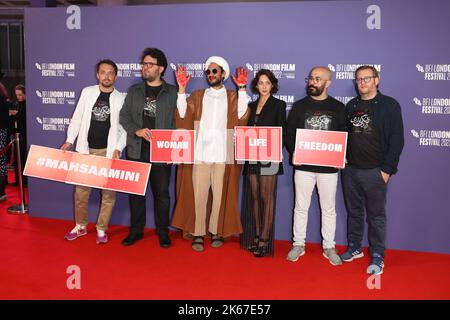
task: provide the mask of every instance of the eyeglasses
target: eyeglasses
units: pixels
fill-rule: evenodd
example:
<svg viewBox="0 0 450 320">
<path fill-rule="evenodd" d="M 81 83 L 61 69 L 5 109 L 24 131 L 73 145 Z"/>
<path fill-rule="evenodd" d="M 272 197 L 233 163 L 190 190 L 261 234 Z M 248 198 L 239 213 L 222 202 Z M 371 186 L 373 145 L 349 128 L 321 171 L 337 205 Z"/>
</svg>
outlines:
<svg viewBox="0 0 450 320">
<path fill-rule="evenodd" d="M 141 67 L 146 67 L 151 68 L 155 65 L 157 65 L 157 63 L 149 62 L 141 62 Z"/>
<path fill-rule="evenodd" d="M 306 77 L 305 80 L 306 83 L 312 82 L 317 83 L 323 80 L 325 80 L 319 77 L 315 77 L 309 76 L 311 77 Z"/>
<path fill-rule="evenodd" d="M 355 78 L 354 81 L 356 83 L 362 83 L 360 82 L 368 83 L 370 82 L 372 78 L 376 78 L 376 76 L 366 76 L 368 77 L 359 78 Z"/>
<path fill-rule="evenodd" d="M 205 75 L 210 75 L 212 71 L 213 74 L 217 74 L 218 73 L 218 69 L 214 68 L 215 69 L 207 69 L 205 73 L 207 74 Z"/>
</svg>

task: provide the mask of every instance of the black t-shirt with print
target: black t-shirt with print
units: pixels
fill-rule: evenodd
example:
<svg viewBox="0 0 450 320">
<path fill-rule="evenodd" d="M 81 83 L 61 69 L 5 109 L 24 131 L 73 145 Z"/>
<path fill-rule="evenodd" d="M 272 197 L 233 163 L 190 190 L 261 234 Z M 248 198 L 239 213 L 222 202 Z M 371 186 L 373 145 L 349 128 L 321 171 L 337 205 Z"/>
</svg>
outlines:
<svg viewBox="0 0 450 320">
<path fill-rule="evenodd" d="M 348 164 L 363 169 L 369 169 L 381 166 L 383 159 L 383 151 L 381 145 L 379 130 L 374 124 L 374 108 L 380 106 L 373 104 L 371 100 L 360 100 L 353 111 L 348 116 L 348 121 L 347 125 L 349 134 L 348 139 L 347 158 Z"/>
<path fill-rule="evenodd" d="M 92 111 L 90 126 L 88 133 L 88 142 L 89 148 L 98 149 L 102 149 L 107 147 L 107 143 L 110 127 L 111 126 L 110 119 L 110 93 L 101 92 L 94 105 Z"/>
<path fill-rule="evenodd" d="M 308 96 L 294 103 L 291 111 L 292 115 L 288 116 L 293 118 L 287 120 L 289 122 L 293 121 L 291 125 L 295 125 L 296 128 L 303 129 L 317 130 L 338 131 L 344 131 L 345 129 L 346 114 L 344 104 L 330 96 L 329 96 L 324 100 L 315 100 Z M 295 169 L 305 171 L 320 173 L 333 173 L 338 172 L 338 169 L 331 167 L 308 165 L 303 165 L 299 166 L 295 166 Z M 295 139 L 293 136 L 292 141 L 295 145 Z M 295 135 L 294 131 L 291 132 Z"/>
<path fill-rule="evenodd" d="M 153 87 L 146 84 L 145 88 L 145 103 L 143 111 L 143 128 L 155 129 L 156 125 L 155 121 L 156 121 L 157 97 L 162 88 L 162 85 Z M 150 143 L 146 140 L 142 138 L 141 154 L 146 158 L 148 154 L 148 162 L 150 159 Z"/>
</svg>

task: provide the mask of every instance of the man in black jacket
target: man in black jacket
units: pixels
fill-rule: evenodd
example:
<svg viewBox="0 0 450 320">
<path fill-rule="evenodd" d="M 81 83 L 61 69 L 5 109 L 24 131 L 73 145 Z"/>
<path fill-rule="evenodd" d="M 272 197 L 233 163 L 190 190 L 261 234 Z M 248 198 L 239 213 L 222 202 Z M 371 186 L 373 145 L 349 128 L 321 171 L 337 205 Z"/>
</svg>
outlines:
<svg viewBox="0 0 450 320">
<path fill-rule="evenodd" d="M 305 246 L 307 222 L 312 193 L 317 184 L 322 214 L 322 219 L 323 255 L 334 266 L 341 265 L 342 261 L 336 252 L 335 247 L 336 214 L 335 203 L 338 178 L 338 169 L 333 167 L 307 165 L 295 166 L 294 182 L 295 190 L 294 224 L 293 226 L 294 240 L 292 248 L 287 256 L 287 260 L 294 262 L 305 253 Z M 286 146 L 292 154 L 295 148 L 296 132 L 297 128 L 301 129 L 341 131 L 345 131 L 345 106 L 340 102 L 326 93 L 331 83 L 332 72 L 326 67 L 314 67 L 306 79 L 306 88 L 308 96 L 294 103 L 287 120 L 286 129 Z"/>
<path fill-rule="evenodd" d="M 383 274 L 386 231 L 386 202 L 387 184 L 390 176 L 396 173 L 400 155 L 404 146 L 403 125 L 400 105 L 395 99 L 383 95 L 378 91 L 379 81 L 379 74 L 373 66 L 361 66 L 355 72 L 355 84 L 359 95 L 347 103 L 347 127 L 349 134 L 347 152 L 347 165 L 343 173 L 343 188 L 348 214 L 347 232 L 348 244 L 348 249 L 341 257 L 343 261 L 348 262 L 364 256 L 361 248 L 364 230 L 364 211 L 367 211 L 368 231 L 371 259 L 367 272 L 371 274 Z"/>
<path fill-rule="evenodd" d="M 143 82 L 130 87 L 120 114 L 120 123 L 127 132 L 127 159 L 134 161 L 150 162 L 150 151 L 151 129 L 175 129 L 174 120 L 177 98 L 177 90 L 175 86 L 167 84 L 162 78 L 167 67 L 167 60 L 165 55 L 161 50 L 154 48 L 146 48 L 143 53 L 141 59 Z M 169 237 L 170 203 L 170 196 L 169 191 L 171 168 L 171 164 L 152 163 L 150 175 L 150 183 L 154 198 L 154 214 L 156 229 L 161 247 L 167 248 L 172 245 Z M 130 204 L 131 218 L 129 235 L 122 241 L 123 245 L 128 246 L 143 238 L 143 232 L 146 222 L 146 196 L 130 195 Z"/>
</svg>

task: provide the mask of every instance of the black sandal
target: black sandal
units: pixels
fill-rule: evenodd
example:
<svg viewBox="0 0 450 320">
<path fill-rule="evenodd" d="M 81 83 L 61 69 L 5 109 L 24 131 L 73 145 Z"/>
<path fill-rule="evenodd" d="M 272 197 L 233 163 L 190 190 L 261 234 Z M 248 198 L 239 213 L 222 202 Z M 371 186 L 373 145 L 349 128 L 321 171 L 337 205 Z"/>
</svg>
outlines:
<svg viewBox="0 0 450 320">
<path fill-rule="evenodd" d="M 215 248 L 221 247 L 224 243 L 224 238 L 218 235 L 212 235 L 211 242 L 211 246 Z"/>
<path fill-rule="evenodd" d="M 248 249 L 251 252 L 255 252 L 258 248 L 259 241 L 259 237 L 257 234 L 254 239 L 252 244 L 248 246 L 247 250 Z"/>
<path fill-rule="evenodd" d="M 267 255 L 269 250 L 268 245 L 269 244 L 267 240 L 261 239 L 260 238 L 258 248 L 253 252 L 254 256 L 259 258 L 264 257 Z"/>
<path fill-rule="evenodd" d="M 194 236 L 192 243 L 192 248 L 195 252 L 196 251 L 200 252 L 204 250 L 204 237 L 202 236 Z"/>
</svg>

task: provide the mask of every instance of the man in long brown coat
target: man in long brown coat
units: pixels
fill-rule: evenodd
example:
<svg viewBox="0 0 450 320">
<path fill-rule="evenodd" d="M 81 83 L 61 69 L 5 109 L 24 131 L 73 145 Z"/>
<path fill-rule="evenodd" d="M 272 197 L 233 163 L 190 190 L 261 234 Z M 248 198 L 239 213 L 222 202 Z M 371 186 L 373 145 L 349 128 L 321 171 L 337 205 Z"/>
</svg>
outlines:
<svg viewBox="0 0 450 320">
<path fill-rule="evenodd" d="M 239 89 L 238 93 L 226 89 L 223 84 L 230 74 L 228 63 L 222 57 L 214 56 L 206 60 L 205 67 L 209 88 L 195 91 L 186 99 L 185 89 L 190 78 L 186 74 L 186 69 L 180 67 L 176 73 L 179 89 L 177 102 L 176 123 L 177 128 L 196 130 L 195 157 L 195 165 L 185 164 L 179 165 L 177 170 L 175 210 L 172 225 L 193 236 L 192 248 L 196 251 L 204 251 L 204 238 L 208 230 L 211 235 L 211 247 L 222 247 L 225 237 L 242 232 L 238 202 L 239 187 L 241 167 L 234 159 L 234 127 L 247 124 L 249 114 L 247 106 L 250 99 L 246 92 L 246 86 L 248 73 L 246 69 L 239 67 L 237 77 L 233 76 L 233 80 Z"/>
</svg>

